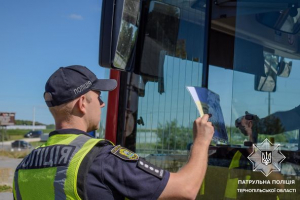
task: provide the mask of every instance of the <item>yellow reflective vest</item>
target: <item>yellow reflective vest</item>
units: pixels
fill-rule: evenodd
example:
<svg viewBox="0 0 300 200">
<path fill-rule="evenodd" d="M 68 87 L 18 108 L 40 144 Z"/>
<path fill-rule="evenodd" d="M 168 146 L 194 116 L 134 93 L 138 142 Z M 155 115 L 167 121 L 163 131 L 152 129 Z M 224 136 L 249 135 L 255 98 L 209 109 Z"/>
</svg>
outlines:
<svg viewBox="0 0 300 200">
<path fill-rule="evenodd" d="M 14 199 L 37 200 L 41 199 L 46 200 L 81 199 L 78 194 L 77 185 L 77 181 L 79 168 L 84 158 L 96 144 L 104 140 L 92 138 L 83 134 L 78 135 L 76 134 L 58 134 L 50 137 L 45 144 L 33 150 L 28 156 L 24 158 L 15 171 L 13 187 L 13 191 Z"/>
<path fill-rule="evenodd" d="M 231 163 L 230 163 L 228 176 L 226 188 L 225 193 L 225 200 L 232 200 L 237 199 L 238 179 L 238 177 L 232 177 L 232 173 L 231 172 L 235 169 L 239 168 L 240 166 L 240 161 L 242 154 L 240 151 L 237 151 L 232 159 Z M 245 175 L 245 177 L 241 177 L 239 178 L 243 178 L 246 180 L 250 180 L 251 177 L 249 175 Z"/>
</svg>

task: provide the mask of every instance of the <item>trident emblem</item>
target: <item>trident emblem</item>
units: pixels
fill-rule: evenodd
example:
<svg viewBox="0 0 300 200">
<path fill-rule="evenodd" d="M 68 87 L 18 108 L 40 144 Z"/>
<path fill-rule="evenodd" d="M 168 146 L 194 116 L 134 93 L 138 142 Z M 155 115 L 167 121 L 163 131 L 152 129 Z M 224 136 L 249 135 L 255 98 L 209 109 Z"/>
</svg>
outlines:
<svg viewBox="0 0 300 200">
<path fill-rule="evenodd" d="M 261 154 L 262 160 L 262 164 L 266 165 L 266 166 L 272 163 L 272 152 L 270 151 L 262 151 Z"/>
<path fill-rule="evenodd" d="M 271 172 L 280 171 L 281 169 L 281 162 L 286 158 L 280 151 L 280 145 L 274 145 L 267 139 L 266 139 L 260 144 L 253 144 L 253 151 L 248 157 L 248 158 L 252 163 L 253 167 L 253 171 L 260 171 L 267 177 Z"/>
</svg>

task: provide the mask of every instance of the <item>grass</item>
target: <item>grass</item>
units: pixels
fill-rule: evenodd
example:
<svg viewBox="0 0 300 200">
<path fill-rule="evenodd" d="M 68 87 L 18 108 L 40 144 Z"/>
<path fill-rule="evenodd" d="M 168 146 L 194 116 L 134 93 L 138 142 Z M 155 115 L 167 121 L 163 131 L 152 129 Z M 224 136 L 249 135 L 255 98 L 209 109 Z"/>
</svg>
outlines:
<svg viewBox="0 0 300 200">
<path fill-rule="evenodd" d="M 1 150 L 0 152 L 0 156 L 2 157 L 15 158 L 24 158 L 27 154 L 28 156 L 29 151 L 15 151 L 13 152 L 9 151 L 5 151 Z"/>
<path fill-rule="evenodd" d="M 5 185 L 0 185 L 0 192 L 12 192 L 12 188 L 13 189 L 11 186 Z"/>
<path fill-rule="evenodd" d="M 31 146 L 35 148 L 42 145 L 43 144 L 45 144 L 45 142 L 41 142 L 37 141 L 39 142 L 30 142 L 31 145 L 33 145 Z"/>
<path fill-rule="evenodd" d="M 24 136 L 22 135 L 9 135 L 8 138 L 8 140 L 19 140 L 24 138 Z"/>
<path fill-rule="evenodd" d="M 23 139 L 25 134 L 31 130 L 23 129 L 19 129 L 11 130 L 9 129 L 8 131 L 7 129 L 5 133 L 3 130 L 0 130 L 0 135 L 2 134 L 5 136 L 3 137 L 4 141 L 12 140 L 16 140 Z M 46 129 L 41 131 L 43 131 L 43 133 L 49 133 L 55 130 L 53 129 Z M 0 137 L 0 142 L 2 139 L 2 137 Z"/>
<path fill-rule="evenodd" d="M 24 136 L 26 133 L 30 131 L 31 130 L 21 129 L 17 129 L 13 130 L 9 129 L 10 130 L 6 130 L 6 134 L 9 136 L 16 135 L 20 135 Z"/>
<path fill-rule="evenodd" d="M 15 148 L 15 151 L 8 151 L 0 150 L 0 157 L 17 158 L 15 159 L 22 158 L 23 158 L 29 154 L 32 150 L 33 149 L 24 149 L 20 151 L 17 151 Z M 35 148 L 45 143 L 46 142 L 41 142 L 37 141 L 39 142 L 30 142 L 30 144 L 31 144 L 33 148 Z"/>
<path fill-rule="evenodd" d="M 9 130 L 6 130 L 7 135 L 11 136 L 12 135 L 20 135 L 24 136 L 25 134 L 31 130 L 32 129 L 13 129 L 15 130 L 11 129 L 7 129 Z M 45 129 L 41 131 L 43 131 L 43 133 L 49 133 L 55 129 Z"/>
</svg>

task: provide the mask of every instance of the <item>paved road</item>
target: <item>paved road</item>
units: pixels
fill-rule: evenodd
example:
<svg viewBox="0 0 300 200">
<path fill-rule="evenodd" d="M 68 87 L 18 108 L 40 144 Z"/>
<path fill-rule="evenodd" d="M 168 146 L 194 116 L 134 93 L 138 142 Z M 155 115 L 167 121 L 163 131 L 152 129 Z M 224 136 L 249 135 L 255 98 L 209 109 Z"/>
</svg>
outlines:
<svg viewBox="0 0 300 200">
<path fill-rule="evenodd" d="M 2 192 L 4 193 L 0 193 L 0 199 L 3 200 L 13 200 L 13 194 L 9 192 Z"/>
<path fill-rule="evenodd" d="M 17 159 L 4 157 L 0 157 L 0 184 L 3 185 L 8 185 L 12 187 L 13 181 L 13 177 L 15 169 L 22 159 Z M 0 199 L 3 200 L 13 200 L 12 193 L 8 192 L 3 192 L 5 193 L 0 193 Z"/>
<path fill-rule="evenodd" d="M 0 155 L 0 185 L 8 185 L 12 187 L 13 183 L 13 180 L 14 172 L 17 166 L 21 161 L 23 159 L 17 159 L 5 157 L 1 157 Z M 0 150 L 6 150 L 11 151 L 11 143 L 14 141 L 7 141 L 5 142 L 0 142 Z M 0 193 L 0 200 L 13 200 L 13 197 L 11 192 L 4 192 Z M 40 140 L 40 138 L 23 138 L 22 140 L 29 142 L 41 141 Z M 32 151 L 29 149 L 21 149 L 21 151 Z M 18 151 L 18 149 L 14 149 L 14 151 Z"/>
<path fill-rule="evenodd" d="M 9 158 L 5 157 L 0 157 L 0 181 L 1 185 L 7 185 L 12 186 L 13 181 L 13 177 L 14 171 L 19 163 L 20 163 L 22 159 Z"/>
</svg>

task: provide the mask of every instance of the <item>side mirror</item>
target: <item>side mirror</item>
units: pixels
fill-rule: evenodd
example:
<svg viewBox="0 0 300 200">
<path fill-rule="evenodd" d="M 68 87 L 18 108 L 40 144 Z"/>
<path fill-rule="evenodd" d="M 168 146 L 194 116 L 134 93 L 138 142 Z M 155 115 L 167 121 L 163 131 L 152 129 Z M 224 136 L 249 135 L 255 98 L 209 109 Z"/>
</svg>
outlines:
<svg viewBox="0 0 300 200">
<path fill-rule="evenodd" d="M 134 51 L 138 33 L 138 23 L 140 11 L 140 0 L 102 0 L 102 12 L 100 32 L 100 42 L 99 65 L 103 67 L 125 71 L 132 71 L 131 66 L 132 60 L 132 55 Z"/>
<path fill-rule="evenodd" d="M 293 5 L 294 7 L 284 9 L 276 11 L 271 12 L 261 13 L 256 15 L 256 20 L 260 23 L 275 30 L 291 34 L 296 34 L 299 32 L 300 28 L 300 20 L 299 22 L 300 14 L 300 8 L 298 8 Z"/>
</svg>

